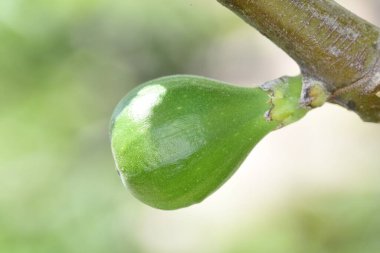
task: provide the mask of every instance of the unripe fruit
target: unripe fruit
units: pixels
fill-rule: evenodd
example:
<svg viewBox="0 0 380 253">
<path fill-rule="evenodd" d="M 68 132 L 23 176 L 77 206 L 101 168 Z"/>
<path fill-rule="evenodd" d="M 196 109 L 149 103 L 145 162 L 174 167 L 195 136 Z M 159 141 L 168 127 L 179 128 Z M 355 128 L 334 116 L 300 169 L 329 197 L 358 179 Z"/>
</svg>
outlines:
<svg viewBox="0 0 380 253">
<path fill-rule="evenodd" d="M 233 86 L 200 77 L 190 76 L 171 76 L 150 81 L 132 90 L 118 105 L 112 118 L 111 131 L 111 140 L 113 153 L 117 168 L 124 183 L 138 199 L 151 206 L 161 209 L 175 209 L 185 207 L 201 201 L 221 186 L 236 170 L 256 144 L 268 133 L 303 116 L 307 110 L 297 106 L 301 90 L 300 78 L 285 78 L 265 88 L 246 88 Z"/>
</svg>

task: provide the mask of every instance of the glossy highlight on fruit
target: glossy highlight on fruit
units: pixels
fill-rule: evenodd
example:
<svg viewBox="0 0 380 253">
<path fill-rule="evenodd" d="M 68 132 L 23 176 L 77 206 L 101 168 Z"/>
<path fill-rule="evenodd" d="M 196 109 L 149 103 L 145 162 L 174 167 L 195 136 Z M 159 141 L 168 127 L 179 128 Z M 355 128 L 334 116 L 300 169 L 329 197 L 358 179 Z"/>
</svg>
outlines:
<svg viewBox="0 0 380 253">
<path fill-rule="evenodd" d="M 221 186 L 233 174 L 256 144 L 268 133 L 303 116 L 307 111 L 298 105 L 301 87 L 299 78 L 288 78 L 263 88 L 249 88 L 237 87 L 201 77 L 191 76 L 171 76 L 150 81 L 137 87 L 124 97 L 114 111 L 111 124 L 111 145 L 117 168 L 123 182 L 136 198 L 153 207 L 167 210 L 185 207 L 201 201 Z"/>
</svg>

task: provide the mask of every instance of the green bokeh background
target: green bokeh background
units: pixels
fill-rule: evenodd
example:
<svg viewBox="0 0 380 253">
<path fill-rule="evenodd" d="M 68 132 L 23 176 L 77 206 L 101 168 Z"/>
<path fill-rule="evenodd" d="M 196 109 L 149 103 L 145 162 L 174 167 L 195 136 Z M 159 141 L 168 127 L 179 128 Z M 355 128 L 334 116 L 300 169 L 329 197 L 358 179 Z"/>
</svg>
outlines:
<svg viewBox="0 0 380 253">
<path fill-rule="evenodd" d="M 216 72 L 206 72 L 213 63 L 203 66 L 204 55 L 216 55 L 213 46 L 239 29 L 248 29 L 240 20 L 213 1 L 154 1 L 148 0 L 132 1 L 80 0 L 53 1 L 41 0 L 0 0 L 0 253 L 123 252 L 129 253 L 148 252 L 279 252 L 283 253 L 310 252 L 380 252 L 380 199 L 377 188 L 364 177 L 362 186 L 354 195 L 351 191 L 341 190 L 324 194 L 314 192 L 286 202 L 282 207 L 273 208 L 268 216 L 243 220 L 216 236 L 201 230 L 211 226 L 207 221 L 213 213 L 226 211 L 214 207 L 213 212 L 200 213 L 201 206 L 181 214 L 178 223 L 184 231 L 189 223 L 193 223 L 200 228 L 180 235 L 176 226 L 155 226 L 157 217 L 174 215 L 178 213 L 163 213 L 142 205 L 124 189 L 115 171 L 108 140 L 108 124 L 113 108 L 125 93 L 136 85 L 156 77 L 172 74 L 207 74 L 218 79 Z M 371 171 L 379 169 L 379 158 L 366 158 L 364 165 Z M 187 236 L 204 238 L 201 243 L 179 243 Z M 166 234 L 165 247 L 154 241 L 161 233 Z M 370 143 L 378 145 L 379 135 L 369 135 Z M 378 2 L 368 1 L 373 8 Z M 145 223 L 153 220 L 151 228 Z M 380 130 L 375 127 L 371 133 Z M 380 147 L 373 145 L 370 150 Z M 262 39 L 253 31 L 255 37 Z"/>
</svg>

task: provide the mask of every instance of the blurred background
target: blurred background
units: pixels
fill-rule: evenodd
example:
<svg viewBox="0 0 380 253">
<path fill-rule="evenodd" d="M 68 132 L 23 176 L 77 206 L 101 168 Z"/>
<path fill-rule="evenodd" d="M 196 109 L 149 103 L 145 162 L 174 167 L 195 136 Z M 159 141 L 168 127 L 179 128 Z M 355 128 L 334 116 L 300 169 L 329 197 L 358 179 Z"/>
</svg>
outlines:
<svg viewBox="0 0 380 253">
<path fill-rule="evenodd" d="M 310 113 L 300 122 L 270 134 L 257 146 L 237 173 L 219 190 L 201 204 L 175 211 L 162 211 L 153 209 L 138 202 L 122 185 L 115 170 L 108 137 L 109 118 L 115 105 L 131 88 L 147 80 L 165 75 L 182 73 L 202 75 L 246 86 L 253 86 L 283 75 L 296 75 L 299 71 L 296 64 L 273 44 L 215 1 L 193 0 L 130 1 L 110 0 L 73 0 L 59 1 L 37 0 L 0 0 L 0 252 L 9 253 L 81 252 L 168 253 L 220 252 L 224 253 L 263 252 L 295 253 L 300 252 L 380 252 L 380 155 L 380 125 L 364 123 L 354 114 L 336 106 L 327 105 Z M 380 2 L 376 0 L 343 0 L 338 2 L 375 24 L 380 25 Z"/>
</svg>

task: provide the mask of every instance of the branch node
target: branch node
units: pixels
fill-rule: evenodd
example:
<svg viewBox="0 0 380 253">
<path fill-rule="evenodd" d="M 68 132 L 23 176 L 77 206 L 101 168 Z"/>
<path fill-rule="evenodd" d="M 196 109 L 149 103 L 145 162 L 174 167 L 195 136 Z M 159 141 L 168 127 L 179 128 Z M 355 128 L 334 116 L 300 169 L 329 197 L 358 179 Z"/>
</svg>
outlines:
<svg viewBox="0 0 380 253">
<path fill-rule="evenodd" d="M 308 108 L 314 108 L 322 106 L 328 99 L 331 95 L 329 91 L 327 91 L 326 86 L 326 84 L 322 82 L 305 74 L 304 73 L 302 80 L 303 84 L 300 104 L 305 107 Z"/>
</svg>

